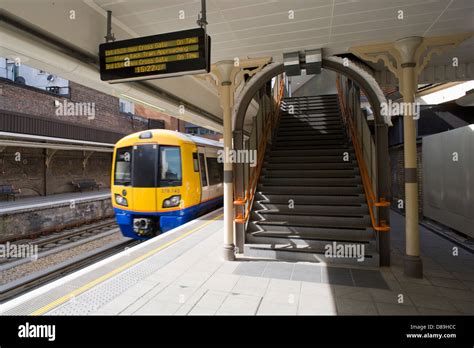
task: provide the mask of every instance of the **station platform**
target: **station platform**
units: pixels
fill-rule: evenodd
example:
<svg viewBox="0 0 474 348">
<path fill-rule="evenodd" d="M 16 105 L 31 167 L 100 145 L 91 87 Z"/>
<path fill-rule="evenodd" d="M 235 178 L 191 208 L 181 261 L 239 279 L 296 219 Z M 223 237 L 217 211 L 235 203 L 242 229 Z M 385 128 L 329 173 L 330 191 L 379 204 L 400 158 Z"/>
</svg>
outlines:
<svg viewBox="0 0 474 348">
<path fill-rule="evenodd" d="M 114 214 L 111 202 L 109 189 L 103 189 L 92 191 L 68 193 L 19 199 L 12 201 L 4 201 L 0 202 L 0 242 L 25 238 L 29 238 L 33 235 L 55 231 L 59 228 L 67 228 L 77 226 L 86 223 L 112 217 Z"/>
<path fill-rule="evenodd" d="M 36 210 L 41 208 L 50 207 L 67 204 L 68 205 L 72 202 L 81 202 L 94 200 L 108 198 L 110 197 L 110 189 L 103 189 L 84 192 L 75 192 L 51 195 L 47 196 L 42 196 L 22 198 L 12 201 L 0 201 L 0 215 L 15 212 L 31 210 Z"/>
<path fill-rule="evenodd" d="M 315 263 L 272 261 L 264 259 L 239 258 L 231 263 L 222 260 L 223 221 L 220 209 L 155 238 L 145 242 L 1 305 L 0 310 L 1 315 L 421 315 L 447 315 L 474 314 L 474 255 L 461 248 L 453 255 L 455 244 L 420 226 L 425 278 L 421 279 L 408 278 L 403 275 L 404 217 L 392 211 L 392 266 L 379 268 L 338 267 Z"/>
</svg>

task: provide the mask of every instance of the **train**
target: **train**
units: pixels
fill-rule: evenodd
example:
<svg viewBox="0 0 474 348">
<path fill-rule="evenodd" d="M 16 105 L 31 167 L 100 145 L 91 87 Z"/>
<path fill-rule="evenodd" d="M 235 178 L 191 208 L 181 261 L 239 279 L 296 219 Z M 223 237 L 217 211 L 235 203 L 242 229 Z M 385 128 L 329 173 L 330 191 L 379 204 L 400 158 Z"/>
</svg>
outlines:
<svg viewBox="0 0 474 348">
<path fill-rule="evenodd" d="M 219 152 L 223 147 L 221 142 L 174 131 L 158 129 L 143 131 L 128 135 L 117 142 L 114 148 L 111 181 L 112 203 L 118 225 L 123 235 L 135 239 L 145 240 L 166 232 L 221 206 L 223 202 L 223 164 L 219 157 Z"/>
</svg>

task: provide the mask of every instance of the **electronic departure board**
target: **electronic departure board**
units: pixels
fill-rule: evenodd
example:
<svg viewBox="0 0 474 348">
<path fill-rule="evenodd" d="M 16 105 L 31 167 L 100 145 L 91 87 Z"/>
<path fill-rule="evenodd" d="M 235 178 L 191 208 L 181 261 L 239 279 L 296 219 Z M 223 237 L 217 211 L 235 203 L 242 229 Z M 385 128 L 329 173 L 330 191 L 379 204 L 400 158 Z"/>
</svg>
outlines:
<svg viewBox="0 0 474 348">
<path fill-rule="evenodd" d="M 175 32 L 101 44 L 99 47 L 101 80 L 112 83 L 168 77 L 209 72 L 210 66 L 210 38 L 202 28 L 193 29 Z"/>
</svg>

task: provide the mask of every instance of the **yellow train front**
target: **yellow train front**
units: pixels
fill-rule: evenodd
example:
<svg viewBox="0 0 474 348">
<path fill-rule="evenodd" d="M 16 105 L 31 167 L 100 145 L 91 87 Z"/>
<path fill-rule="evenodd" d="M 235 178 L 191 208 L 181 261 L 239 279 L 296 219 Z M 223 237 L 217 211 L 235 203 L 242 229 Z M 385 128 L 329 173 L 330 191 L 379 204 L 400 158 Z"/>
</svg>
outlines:
<svg viewBox="0 0 474 348">
<path fill-rule="evenodd" d="M 117 222 L 124 236 L 139 239 L 147 239 L 174 228 L 222 205 L 223 197 L 223 164 L 218 159 L 218 152 L 222 147 L 220 142 L 166 130 L 148 130 L 126 136 L 115 145 L 113 160 L 111 186 L 112 200 Z"/>
</svg>

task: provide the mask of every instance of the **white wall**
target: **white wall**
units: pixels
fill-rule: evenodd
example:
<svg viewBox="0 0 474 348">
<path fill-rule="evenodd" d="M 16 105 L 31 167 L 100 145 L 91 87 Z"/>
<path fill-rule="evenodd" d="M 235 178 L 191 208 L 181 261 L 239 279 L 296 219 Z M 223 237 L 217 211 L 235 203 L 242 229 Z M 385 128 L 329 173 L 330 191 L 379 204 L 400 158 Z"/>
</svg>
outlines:
<svg viewBox="0 0 474 348">
<path fill-rule="evenodd" d="M 330 70 L 326 69 L 322 69 L 321 74 L 315 75 L 305 83 L 298 86 L 293 83 L 292 84 L 293 91 L 292 96 L 296 97 L 301 96 L 307 96 L 329 94 L 337 94 L 336 83 L 336 73 Z"/>
</svg>

